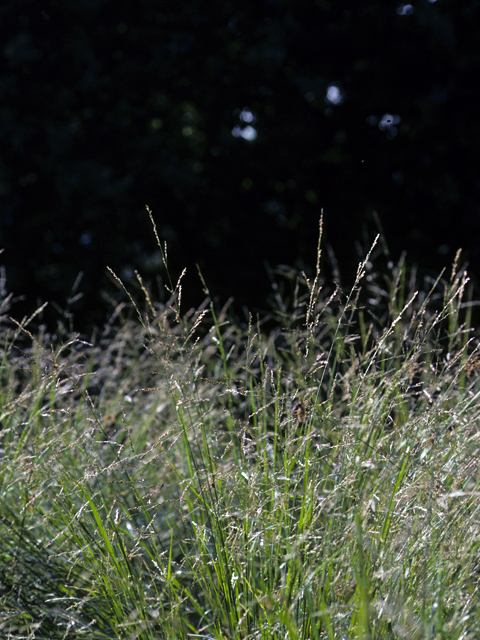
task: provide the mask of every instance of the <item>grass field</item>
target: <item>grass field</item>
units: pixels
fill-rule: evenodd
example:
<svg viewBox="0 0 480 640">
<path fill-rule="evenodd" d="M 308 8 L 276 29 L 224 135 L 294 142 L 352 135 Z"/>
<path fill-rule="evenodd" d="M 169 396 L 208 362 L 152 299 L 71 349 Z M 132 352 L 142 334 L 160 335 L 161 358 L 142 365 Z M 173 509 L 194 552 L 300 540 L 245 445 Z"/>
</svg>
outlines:
<svg viewBox="0 0 480 640">
<path fill-rule="evenodd" d="M 473 305 L 460 259 L 436 281 L 419 281 L 403 262 L 376 271 L 374 249 L 360 265 L 354 286 L 346 292 L 323 281 L 318 265 L 313 277 L 283 269 L 274 288 L 276 307 L 267 319 L 232 320 L 228 308 L 216 309 L 208 297 L 196 311 L 181 308 L 181 282 L 170 287 L 169 300 L 157 304 L 142 282 L 118 304 L 109 323 L 86 341 L 61 323 L 52 335 L 34 318 L 15 322 L 3 281 L 1 285 L 0 470 L 0 637 L 7 639 L 292 639 L 476 639 L 480 637 L 480 478 L 479 341 L 471 320 Z"/>
</svg>

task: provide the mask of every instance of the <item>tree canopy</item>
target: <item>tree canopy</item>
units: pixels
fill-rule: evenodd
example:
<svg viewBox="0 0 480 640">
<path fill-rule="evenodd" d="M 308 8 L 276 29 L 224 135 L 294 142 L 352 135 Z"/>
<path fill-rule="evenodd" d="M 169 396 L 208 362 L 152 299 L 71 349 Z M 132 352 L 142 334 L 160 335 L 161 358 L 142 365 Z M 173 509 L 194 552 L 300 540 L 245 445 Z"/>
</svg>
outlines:
<svg viewBox="0 0 480 640">
<path fill-rule="evenodd" d="M 11 289 L 35 302 L 37 298 L 65 300 L 80 270 L 85 298 L 76 305 L 90 323 L 104 318 L 98 291 L 109 286 L 106 264 L 128 281 L 136 268 L 149 277 L 161 272 L 161 257 L 150 230 L 145 204 L 152 209 L 161 239 L 167 242 L 173 274 L 187 266 L 186 290 L 201 290 L 193 266 L 199 262 L 213 293 L 261 306 L 269 285 L 263 263 L 314 263 L 319 214 L 324 209 L 326 237 L 346 273 L 357 265 L 356 244 L 365 248 L 380 223 L 394 259 L 404 249 L 425 268 L 439 269 L 463 246 L 474 273 L 480 271 L 480 252 L 476 236 L 480 230 L 479 130 L 476 81 L 480 64 L 478 2 L 445 0 L 406 3 L 275 0 L 247 3 L 236 0 L 154 1 L 64 0 L 42 5 L 31 0 L 6 0 L 0 8 L 3 68 L 1 75 L 0 241 Z"/>
</svg>

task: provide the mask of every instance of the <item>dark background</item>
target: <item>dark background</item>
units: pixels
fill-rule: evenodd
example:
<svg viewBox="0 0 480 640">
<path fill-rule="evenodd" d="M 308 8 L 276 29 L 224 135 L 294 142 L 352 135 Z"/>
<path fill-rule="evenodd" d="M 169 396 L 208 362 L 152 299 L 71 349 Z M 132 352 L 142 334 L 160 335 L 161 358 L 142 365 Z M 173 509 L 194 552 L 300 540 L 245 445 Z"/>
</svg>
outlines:
<svg viewBox="0 0 480 640">
<path fill-rule="evenodd" d="M 447 0 L 402 2 L 269 0 L 169 0 L 61 0 L 55 1 L 3 0 L 0 10 L 0 241 L 9 289 L 26 297 L 16 308 L 22 313 L 33 311 L 40 300 L 51 300 L 64 306 L 80 270 L 84 273 L 79 290 L 85 295 L 72 306 L 79 328 L 104 321 L 109 310 L 100 291 L 115 289 L 106 271 L 107 264 L 129 284 L 136 268 L 148 279 L 164 274 L 145 206 L 152 208 L 161 239 L 167 241 L 171 274 L 175 278 L 187 267 L 184 290 L 187 305 L 204 297 L 194 264 L 199 263 L 213 294 L 223 302 L 233 294 L 238 305 L 265 308 L 270 285 L 265 266 L 281 263 L 314 268 L 319 215 L 322 207 L 325 215 L 325 246 L 332 246 L 346 282 L 351 280 L 361 256 L 381 226 L 394 261 L 406 249 L 410 260 L 433 272 L 452 262 L 457 247 L 462 247 L 474 280 L 480 272 L 480 205 L 479 118 L 480 38 L 479 1 Z"/>
</svg>

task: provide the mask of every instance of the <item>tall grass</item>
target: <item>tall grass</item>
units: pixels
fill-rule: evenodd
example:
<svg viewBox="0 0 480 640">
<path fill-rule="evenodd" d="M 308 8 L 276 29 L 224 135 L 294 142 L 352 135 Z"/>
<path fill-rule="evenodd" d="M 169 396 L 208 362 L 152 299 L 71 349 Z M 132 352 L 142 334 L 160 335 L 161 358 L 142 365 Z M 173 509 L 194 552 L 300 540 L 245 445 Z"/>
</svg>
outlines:
<svg viewBox="0 0 480 640">
<path fill-rule="evenodd" d="M 198 310 L 181 309 L 181 282 L 169 285 L 169 300 L 157 304 L 139 278 L 138 293 L 128 291 L 103 330 L 86 342 L 61 324 L 52 335 L 33 318 L 13 322 L 2 280 L 0 408 L 0 629 L 2 639 L 254 639 L 433 638 L 480 638 L 479 417 L 479 342 L 472 327 L 466 275 L 457 259 L 450 274 L 420 284 L 402 261 L 377 273 L 372 251 L 360 265 L 353 288 L 347 294 L 321 281 L 320 250 L 316 273 L 310 281 L 304 274 L 282 269 L 275 291 L 277 305 L 268 322 L 252 316 L 243 323 L 233 321 L 227 307 L 217 310 L 208 297 Z"/>
</svg>

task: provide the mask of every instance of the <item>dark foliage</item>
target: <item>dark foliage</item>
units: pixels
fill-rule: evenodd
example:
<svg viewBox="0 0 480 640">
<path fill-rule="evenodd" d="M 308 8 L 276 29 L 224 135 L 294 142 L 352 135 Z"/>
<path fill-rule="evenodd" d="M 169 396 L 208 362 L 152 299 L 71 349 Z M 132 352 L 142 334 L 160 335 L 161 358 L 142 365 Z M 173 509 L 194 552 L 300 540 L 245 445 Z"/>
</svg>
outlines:
<svg viewBox="0 0 480 640">
<path fill-rule="evenodd" d="M 81 323 L 100 322 L 104 317 L 99 291 L 112 286 L 105 273 L 107 264 L 128 281 L 136 268 L 149 277 L 161 273 L 161 259 L 150 230 L 144 204 L 152 208 L 162 239 L 167 241 L 173 274 L 188 267 L 185 296 L 202 294 L 194 266 L 198 261 L 214 294 L 263 307 L 268 284 L 264 263 L 314 262 L 318 217 L 324 207 L 327 241 L 332 244 L 347 277 L 357 265 L 356 242 L 364 249 L 377 231 L 377 214 L 395 259 L 402 248 L 426 268 L 439 269 L 461 245 L 478 273 L 480 257 L 476 236 L 480 230 L 479 131 L 476 94 L 479 60 L 478 2 L 445 0 L 406 3 L 269 0 L 250 4 L 236 0 L 159 1 L 66 0 L 41 3 L 31 0 L 6 0 L 0 9 L 2 52 L 0 127 L 1 145 L 0 173 L 1 241 L 11 289 L 29 296 L 25 309 L 33 309 L 38 296 L 64 303 L 80 269 L 85 274 L 80 288 L 87 295 L 72 307 Z"/>
</svg>

